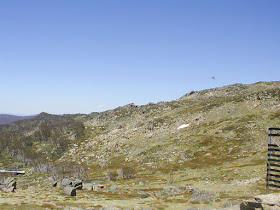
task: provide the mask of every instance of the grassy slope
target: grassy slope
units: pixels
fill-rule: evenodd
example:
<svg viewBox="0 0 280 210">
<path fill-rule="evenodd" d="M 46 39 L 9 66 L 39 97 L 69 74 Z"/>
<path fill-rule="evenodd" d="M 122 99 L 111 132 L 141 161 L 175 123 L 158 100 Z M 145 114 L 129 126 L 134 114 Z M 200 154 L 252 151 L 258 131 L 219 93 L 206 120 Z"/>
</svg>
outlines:
<svg viewBox="0 0 280 210">
<path fill-rule="evenodd" d="M 157 162 L 157 167 L 166 167 L 166 162 L 170 165 L 194 165 L 194 167 L 203 167 L 204 162 L 213 165 L 218 165 L 228 161 L 233 161 L 237 158 L 248 155 L 266 151 L 267 127 L 279 126 L 278 116 L 280 111 L 279 100 L 279 82 L 273 83 L 259 83 L 248 86 L 238 85 L 202 91 L 171 102 L 161 103 L 151 106 L 147 105 L 139 107 L 122 107 L 105 112 L 102 117 L 87 117 L 86 122 L 88 138 L 75 145 L 75 152 L 66 154 L 64 158 L 71 158 L 89 163 L 98 163 L 105 166 L 118 164 L 116 157 L 120 158 L 119 164 L 132 164 L 141 166 L 149 162 Z M 179 125 L 187 123 L 191 126 L 181 130 L 176 130 Z M 139 111 L 144 108 L 146 111 L 145 115 Z M 262 100 L 255 99 L 262 96 Z M 247 99 L 252 96 L 251 100 Z"/>
<path fill-rule="evenodd" d="M 265 183 L 267 143 L 267 127 L 280 127 L 280 82 L 274 82 L 264 83 L 260 82 L 252 85 L 243 85 L 239 84 L 187 94 L 179 99 L 171 102 L 163 102 L 136 107 L 132 105 L 121 107 L 101 113 L 93 113 L 82 118 L 86 126 L 86 136 L 73 140 L 69 150 L 60 160 L 72 160 L 89 164 L 89 179 L 104 178 L 104 172 L 108 169 L 116 169 L 122 166 L 130 166 L 136 168 L 138 173 L 135 179 L 129 180 L 119 180 L 114 183 L 106 182 L 104 184 L 116 184 L 122 187 L 120 199 L 118 193 L 101 193 L 99 203 L 105 205 L 101 198 L 105 196 L 110 200 L 114 199 L 116 205 L 122 206 L 122 202 L 117 202 L 116 199 L 130 201 L 132 197 L 138 197 L 140 192 L 145 191 L 152 192 L 167 186 L 167 182 L 173 181 L 172 186 L 190 186 L 195 189 L 207 189 L 217 194 L 219 198 L 211 206 L 216 207 L 232 200 L 240 200 L 253 194 L 265 193 Z M 174 196 L 164 196 L 145 201 L 148 205 L 160 208 L 176 207 L 180 210 L 182 202 L 184 206 L 207 205 L 202 203 L 188 202 L 188 194 Z M 191 125 L 185 129 L 177 130 L 178 126 L 187 123 Z M 126 190 L 133 188 L 135 193 L 131 195 Z M 131 206 L 140 205 L 141 201 L 137 201 Z M 175 172 L 170 174 L 171 169 Z"/>
<path fill-rule="evenodd" d="M 175 185 L 191 185 L 195 188 L 206 188 L 216 192 L 228 199 L 241 199 L 251 194 L 265 193 L 265 185 L 267 145 L 267 127 L 279 127 L 280 100 L 280 82 L 272 82 L 268 83 L 258 83 L 250 85 L 235 85 L 214 89 L 205 90 L 184 96 L 174 101 L 138 107 L 120 107 L 106 112 L 100 117 L 87 117 L 85 123 L 87 127 L 88 135 L 87 139 L 76 144 L 70 153 L 66 154 L 62 159 L 70 159 L 86 163 L 92 166 L 89 172 L 90 176 L 101 177 L 105 169 L 114 169 L 125 165 L 135 167 L 138 171 L 138 178 L 132 182 L 143 182 L 153 184 L 157 187 L 165 184 L 172 179 Z M 179 125 L 187 123 L 191 126 L 181 130 L 176 130 Z M 171 178 L 170 170 L 174 171 Z M 142 113 L 143 108 L 146 112 Z M 232 190 L 228 190 L 229 186 Z"/>
</svg>

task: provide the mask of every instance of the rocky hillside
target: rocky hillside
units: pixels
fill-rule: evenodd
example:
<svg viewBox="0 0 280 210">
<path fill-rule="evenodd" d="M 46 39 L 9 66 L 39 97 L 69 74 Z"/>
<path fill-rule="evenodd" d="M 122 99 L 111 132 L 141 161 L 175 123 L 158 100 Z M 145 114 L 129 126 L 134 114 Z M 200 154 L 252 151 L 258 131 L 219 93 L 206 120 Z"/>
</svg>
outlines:
<svg viewBox="0 0 280 210">
<path fill-rule="evenodd" d="M 137 172 L 136 180 L 146 185 L 153 183 L 155 188 L 159 187 L 161 183 L 173 182 L 177 185 L 190 185 L 194 188 L 206 188 L 216 192 L 218 196 L 215 202 L 220 202 L 222 198 L 234 199 L 244 197 L 250 194 L 259 194 L 265 192 L 265 182 L 267 151 L 267 127 L 280 127 L 280 81 L 273 82 L 260 82 L 248 85 L 238 84 L 199 91 L 192 91 L 176 100 L 168 102 L 151 103 L 139 106 L 134 104 L 130 104 L 100 113 L 92 113 L 88 115 L 66 115 L 60 116 L 43 113 L 31 119 L 0 126 L 0 143 L 1 159 L 3 164 L 21 163 L 27 167 L 34 167 L 52 162 L 60 163 L 67 162 L 73 162 L 87 166 L 89 178 L 103 177 L 106 170 L 114 170 L 120 167 L 127 166 L 134 168 Z"/>
<path fill-rule="evenodd" d="M 91 164 L 97 164 L 101 166 L 125 164 L 148 165 L 152 167 L 166 167 L 167 165 L 171 168 L 200 167 L 223 164 L 251 156 L 256 155 L 255 161 L 259 161 L 259 154 L 266 152 L 267 127 L 279 127 L 280 101 L 280 82 L 260 83 L 249 85 L 236 84 L 224 87 L 200 91 L 192 91 L 178 99 L 170 102 L 160 102 L 156 104 L 152 103 L 142 106 L 131 104 L 101 113 L 93 113 L 84 117 L 83 121 L 88 135 L 83 141 L 73 144 L 69 152 L 64 154 L 61 159 L 70 159 Z M 183 124 L 187 126 L 182 129 L 177 128 Z"/>
<path fill-rule="evenodd" d="M 200 91 L 191 91 L 175 101 L 168 102 L 150 103 L 146 105 L 138 106 L 134 104 L 129 104 L 125 106 L 99 113 L 92 113 L 88 115 L 53 115 L 42 113 L 34 118 L 0 126 L 1 150 L 11 153 L 17 153 L 10 149 L 12 143 L 15 147 L 28 148 L 36 153 L 43 153 L 48 157 L 56 155 L 55 161 L 70 160 L 103 166 L 119 164 L 148 164 L 154 167 L 158 167 L 167 165 L 177 167 L 201 167 L 205 164 L 219 164 L 234 160 L 241 157 L 245 157 L 252 153 L 265 152 L 266 148 L 266 131 L 268 127 L 279 127 L 280 103 L 280 82 L 260 82 L 255 84 L 247 85 L 238 84 Z M 183 124 L 187 126 L 182 129 L 177 128 Z M 58 156 L 57 150 L 61 151 Z"/>
</svg>

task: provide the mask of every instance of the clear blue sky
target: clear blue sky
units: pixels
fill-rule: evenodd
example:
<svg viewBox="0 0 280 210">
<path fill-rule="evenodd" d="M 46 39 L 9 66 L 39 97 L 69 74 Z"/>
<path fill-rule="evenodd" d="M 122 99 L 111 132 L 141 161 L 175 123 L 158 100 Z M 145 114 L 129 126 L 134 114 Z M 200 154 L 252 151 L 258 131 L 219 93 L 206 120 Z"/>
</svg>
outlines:
<svg viewBox="0 0 280 210">
<path fill-rule="evenodd" d="M 191 90 L 199 90 L 238 83 L 249 83 L 280 80 L 280 0 L 162 0 L 51 0 L 0 0 L 0 82 L 1 94 L 0 113 L 24 114 L 25 115 L 46 112 L 55 114 L 74 113 L 87 113 L 110 109 L 133 102 L 137 104 L 145 104 L 149 102 L 168 101 L 178 98 Z"/>
</svg>

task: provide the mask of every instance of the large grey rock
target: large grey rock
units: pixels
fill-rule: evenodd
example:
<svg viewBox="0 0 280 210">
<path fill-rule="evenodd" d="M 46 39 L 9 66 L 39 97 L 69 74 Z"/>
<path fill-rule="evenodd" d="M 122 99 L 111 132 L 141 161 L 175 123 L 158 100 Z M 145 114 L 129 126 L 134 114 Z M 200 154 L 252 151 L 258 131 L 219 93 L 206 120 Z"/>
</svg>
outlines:
<svg viewBox="0 0 280 210">
<path fill-rule="evenodd" d="M 253 210 L 257 209 L 268 210 L 279 210 L 280 208 L 280 194 L 270 194 L 266 195 L 259 195 L 255 197 L 255 198 L 251 200 L 243 201 L 240 205 L 240 210 Z"/>
<path fill-rule="evenodd" d="M 259 209 L 263 209 L 262 204 L 261 202 L 255 201 L 243 201 L 240 205 L 240 210 L 252 210 Z"/>
<path fill-rule="evenodd" d="M 72 186 L 79 190 L 82 190 L 83 185 L 82 184 L 82 180 L 76 179 L 72 181 Z"/>
<path fill-rule="evenodd" d="M 14 187 L 12 186 L 10 187 L 4 187 L 0 189 L 3 191 L 9 193 L 9 192 L 13 192 L 14 191 Z"/>
<path fill-rule="evenodd" d="M 62 187 L 71 186 L 79 190 L 83 189 L 82 188 L 82 180 L 74 178 L 65 178 L 61 181 L 61 185 Z M 59 184 L 58 186 L 60 186 Z"/>
<path fill-rule="evenodd" d="M 63 186 L 67 186 L 72 185 L 72 180 L 71 182 L 70 178 L 64 178 L 61 182 L 62 187 Z"/>
<path fill-rule="evenodd" d="M 62 191 L 64 194 L 71 196 L 76 196 L 76 188 L 71 186 L 67 186 L 63 188 Z"/>
<path fill-rule="evenodd" d="M 264 204 L 270 204 L 276 206 L 280 206 L 280 194 L 269 194 L 265 195 L 259 195 L 254 198 L 255 200 L 260 202 Z"/>
<path fill-rule="evenodd" d="M 0 189 L 5 192 L 13 192 L 16 188 L 17 183 L 16 183 L 15 179 L 11 177 L 7 177 L 6 179 L 2 180 L 2 182 L 0 186 Z"/>
<path fill-rule="evenodd" d="M 16 189 L 16 185 L 17 185 L 16 181 L 14 179 L 10 179 L 9 182 L 6 182 L 6 186 L 7 188 L 14 187 L 12 188 Z"/>
<path fill-rule="evenodd" d="M 53 187 L 57 187 L 58 183 L 58 181 L 53 181 L 52 184 Z"/>
</svg>

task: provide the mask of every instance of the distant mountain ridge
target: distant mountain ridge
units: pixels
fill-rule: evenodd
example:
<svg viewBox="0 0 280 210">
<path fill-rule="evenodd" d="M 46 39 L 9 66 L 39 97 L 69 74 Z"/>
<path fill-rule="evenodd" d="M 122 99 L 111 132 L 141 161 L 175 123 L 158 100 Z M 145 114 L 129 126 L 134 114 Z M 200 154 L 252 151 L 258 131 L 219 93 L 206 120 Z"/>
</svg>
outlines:
<svg viewBox="0 0 280 210">
<path fill-rule="evenodd" d="M 20 116 L 5 114 L 0 114 L 0 125 L 7 124 L 9 124 L 16 121 L 30 118 L 35 117 L 33 116 Z"/>
</svg>

